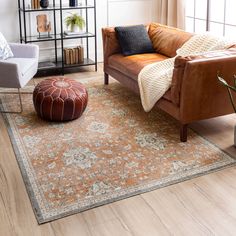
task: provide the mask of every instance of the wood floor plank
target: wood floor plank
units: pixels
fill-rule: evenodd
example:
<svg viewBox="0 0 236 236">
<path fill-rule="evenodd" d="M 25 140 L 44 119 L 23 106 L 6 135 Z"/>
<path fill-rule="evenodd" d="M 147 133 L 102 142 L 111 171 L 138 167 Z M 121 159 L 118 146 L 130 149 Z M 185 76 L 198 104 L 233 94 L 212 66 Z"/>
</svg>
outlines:
<svg viewBox="0 0 236 236">
<path fill-rule="evenodd" d="M 236 185 L 225 184 L 227 178 L 227 182 L 230 183 L 230 178 L 229 180 L 228 176 L 232 176 L 227 173 L 229 169 L 219 172 L 218 172 L 213 175 L 205 176 L 202 178 L 195 180 L 193 180 L 194 186 L 199 192 L 201 194 L 207 199 L 217 208 L 221 210 L 226 216 L 230 218 L 235 222 L 236 220 L 236 206 L 235 202 L 236 196 Z M 236 170 L 236 166 L 230 169 L 233 169 Z M 234 229 L 236 233 L 236 224 Z"/>
<path fill-rule="evenodd" d="M 194 130 L 195 130 L 200 134 L 220 148 L 228 153 L 232 156 L 236 157 L 236 150 L 234 146 L 233 147 L 234 137 L 234 127 L 236 118 L 236 114 L 232 114 L 227 116 L 219 117 L 207 120 L 196 122 L 190 125 L 190 127 Z"/>
<path fill-rule="evenodd" d="M 2 116 L 0 116 L 0 127 L 1 131 L 0 140 L 0 171 L 1 186 L 0 190 L 1 196 L 1 200 L 7 212 L 8 218 L 11 224 L 13 232 L 17 235 L 23 236 L 32 235 L 36 236 L 41 235 L 49 236 L 54 235 L 49 224 L 45 224 L 39 227 L 36 221 L 23 181 L 22 177 L 20 173 L 10 141 L 5 127 L 3 121 Z"/>
<path fill-rule="evenodd" d="M 211 228 L 214 233 L 214 234 L 223 235 L 235 235 L 236 233 L 236 219 L 231 216 L 225 211 L 220 207 L 220 205 L 210 199 L 201 191 L 195 186 L 193 193 L 195 196 L 194 201 L 192 198 L 193 204 L 193 211 L 196 216 L 197 214 L 199 219 L 200 218 Z M 186 191 L 184 191 L 185 195 Z M 190 192 L 189 195 L 191 194 Z"/>
<path fill-rule="evenodd" d="M 111 207 L 112 203 L 107 205 L 103 206 L 83 212 L 82 214 L 86 222 L 89 227 L 92 234 L 93 235 L 109 235 L 113 234 L 118 236 L 119 235 L 126 235 L 130 236 L 131 234 L 129 228 L 122 222 L 120 220 L 115 214 Z"/>
<path fill-rule="evenodd" d="M 104 224 L 108 221 L 114 221 L 118 219 L 117 217 L 112 210 L 109 203 L 109 205 L 106 205 L 89 210 L 82 213 L 83 217 L 87 223 L 90 228 L 100 224 Z"/>
<path fill-rule="evenodd" d="M 170 235 L 170 231 L 169 231 L 167 226 L 163 223 L 162 219 L 158 216 L 140 196 L 134 196 L 136 197 L 129 198 L 112 204 L 111 206 L 115 213 L 121 221 L 122 222 L 130 229 L 130 232 L 134 235 L 141 236 L 145 235 L 148 236 L 155 235 L 159 235 L 163 236 L 166 235 Z"/>
<path fill-rule="evenodd" d="M 91 229 L 90 229 L 93 236 L 128 236 L 132 236 L 131 231 L 130 233 L 129 229 L 124 227 L 119 220 L 115 219 L 107 221 L 106 220 L 105 224 L 98 224 L 96 225 L 91 227 Z"/>
<path fill-rule="evenodd" d="M 52 227 L 53 231 L 56 236 L 80 236 L 90 236 L 92 235 L 90 232 L 89 228 L 81 214 L 77 214 L 75 215 L 74 215 L 57 220 L 50 223 Z"/>
<path fill-rule="evenodd" d="M 16 235 L 16 231 L 15 233 L 14 228 L 8 215 L 8 212 L 5 206 L 0 192 L 0 222 L 0 235 L 9 236 Z M 0 177 L 0 186 L 2 186 L 1 183 L 1 174 Z"/>
<path fill-rule="evenodd" d="M 235 235 L 236 231 L 236 222 L 234 218 L 230 216 L 220 208 L 220 206 L 213 201 L 204 194 L 203 191 L 199 191 L 199 188 L 196 187 L 197 180 L 185 182 L 179 185 L 172 186 L 168 189 L 183 206 L 183 209 L 186 209 L 193 218 L 197 223 L 206 226 L 209 231 L 210 235 L 216 235 L 214 234 L 223 235 Z M 212 174 L 214 179 L 215 175 L 216 174 Z"/>
<path fill-rule="evenodd" d="M 151 192 L 147 194 L 143 194 L 142 196 L 145 200 L 161 219 L 168 228 L 172 235 L 211 235 L 212 231 L 203 223 L 193 216 L 189 211 L 176 196 L 172 193 L 171 188 L 167 188 Z"/>
</svg>

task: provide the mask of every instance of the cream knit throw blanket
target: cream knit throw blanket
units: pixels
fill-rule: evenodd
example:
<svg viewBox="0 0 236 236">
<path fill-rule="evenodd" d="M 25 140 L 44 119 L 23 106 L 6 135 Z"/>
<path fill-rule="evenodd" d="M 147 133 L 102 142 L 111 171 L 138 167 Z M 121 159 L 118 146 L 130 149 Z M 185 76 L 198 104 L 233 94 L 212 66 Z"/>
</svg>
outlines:
<svg viewBox="0 0 236 236">
<path fill-rule="evenodd" d="M 155 104 L 165 93 L 170 88 L 171 84 L 174 66 L 175 57 L 173 58 L 167 59 L 163 61 L 154 63 L 146 66 L 140 72 L 138 77 L 138 81 L 140 92 L 141 99 L 144 110 L 147 112 L 151 110 Z M 215 36 L 206 33 L 202 34 L 196 35 L 189 39 L 182 47 L 178 49 L 176 53 L 177 53 L 176 57 L 181 56 L 186 57 L 184 56 L 197 55 L 209 51 L 220 50 L 224 49 L 236 43 L 224 38 L 219 38 Z"/>
</svg>

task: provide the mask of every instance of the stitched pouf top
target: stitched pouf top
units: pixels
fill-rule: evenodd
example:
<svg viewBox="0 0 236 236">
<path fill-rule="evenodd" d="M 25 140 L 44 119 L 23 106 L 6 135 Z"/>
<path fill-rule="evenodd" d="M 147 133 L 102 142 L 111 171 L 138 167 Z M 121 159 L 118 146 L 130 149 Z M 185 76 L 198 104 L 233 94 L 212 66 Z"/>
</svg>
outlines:
<svg viewBox="0 0 236 236">
<path fill-rule="evenodd" d="M 38 115 L 42 118 L 47 120 L 56 121 L 67 121 L 75 119 L 80 117 L 84 111 L 87 105 L 88 98 L 88 94 L 86 88 L 80 83 L 72 79 L 67 78 L 63 77 L 55 77 L 53 78 L 47 79 L 39 83 L 35 88 L 33 94 L 33 100 L 35 109 Z"/>
</svg>

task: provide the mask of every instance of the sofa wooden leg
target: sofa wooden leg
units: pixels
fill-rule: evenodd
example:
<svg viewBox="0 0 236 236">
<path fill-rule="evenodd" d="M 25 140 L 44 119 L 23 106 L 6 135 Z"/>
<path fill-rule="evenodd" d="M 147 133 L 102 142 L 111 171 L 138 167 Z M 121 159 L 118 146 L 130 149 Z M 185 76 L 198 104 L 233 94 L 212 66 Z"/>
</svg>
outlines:
<svg viewBox="0 0 236 236">
<path fill-rule="evenodd" d="M 186 124 L 181 124 L 180 129 L 180 141 L 183 142 L 187 142 L 187 133 L 188 125 Z"/>
<path fill-rule="evenodd" d="M 104 84 L 107 85 L 109 84 L 109 75 L 106 73 L 104 73 Z"/>
</svg>

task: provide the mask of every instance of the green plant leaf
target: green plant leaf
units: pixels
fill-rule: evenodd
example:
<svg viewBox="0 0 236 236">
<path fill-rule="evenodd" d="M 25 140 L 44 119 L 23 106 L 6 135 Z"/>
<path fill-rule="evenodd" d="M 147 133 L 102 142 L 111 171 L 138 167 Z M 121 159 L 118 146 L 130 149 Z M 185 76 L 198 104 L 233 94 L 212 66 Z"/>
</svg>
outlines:
<svg viewBox="0 0 236 236">
<path fill-rule="evenodd" d="M 236 87 L 234 87 L 230 85 L 221 77 L 217 75 L 218 80 L 222 83 L 221 84 L 230 89 L 234 91 L 235 93 L 236 91 Z"/>
<path fill-rule="evenodd" d="M 236 75 L 234 75 L 234 87 L 236 87 Z"/>
<path fill-rule="evenodd" d="M 236 106 L 234 102 L 233 96 L 231 90 L 235 92 L 236 92 L 236 77 L 234 74 L 234 87 L 228 84 L 223 78 L 219 76 L 219 73 L 217 73 L 217 77 L 221 84 L 226 87 L 229 95 L 230 101 L 234 110 L 235 114 L 236 112 Z"/>
<path fill-rule="evenodd" d="M 218 76 L 217 76 L 219 81 L 225 86 L 228 86 L 228 84 L 222 77 Z"/>
<path fill-rule="evenodd" d="M 76 13 L 70 13 L 70 16 L 66 17 L 65 19 L 65 23 L 67 27 L 72 26 L 72 27 L 76 25 L 77 26 L 82 30 L 85 25 L 86 25 L 85 22 L 85 21 L 82 16 L 81 16 Z"/>
</svg>

